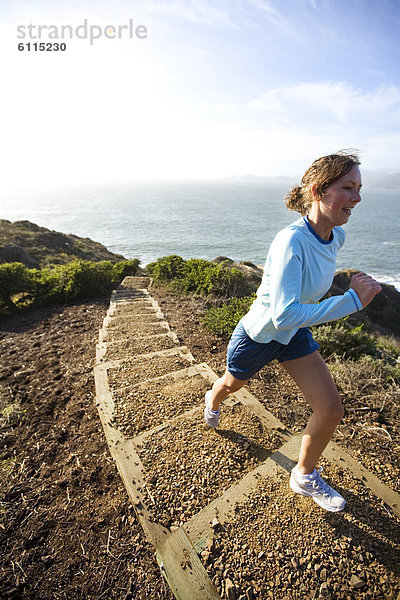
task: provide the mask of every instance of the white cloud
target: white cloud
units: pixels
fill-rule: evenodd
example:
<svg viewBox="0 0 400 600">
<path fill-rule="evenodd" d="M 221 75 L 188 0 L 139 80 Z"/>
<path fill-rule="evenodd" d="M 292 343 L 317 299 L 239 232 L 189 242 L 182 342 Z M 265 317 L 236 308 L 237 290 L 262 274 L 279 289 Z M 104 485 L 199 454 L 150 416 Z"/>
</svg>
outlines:
<svg viewBox="0 0 400 600">
<path fill-rule="evenodd" d="M 206 0 L 199 2 L 195 0 L 172 0 L 168 1 L 158 0 L 144 0 L 138 4 L 140 9 L 154 15 L 169 15 L 195 23 L 205 24 L 217 27 L 237 28 L 237 25 L 232 18 L 231 4 L 226 0 L 220 0 L 216 1 Z"/>
<path fill-rule="evenodd" d="M 249 5 L 261 11 L 268 21 L 275 26 L 284 34 L 295 39 L 295 40 L 304 44 L 304 36 L 300 34 L 298 27 L 294 24 L 290 23 L 286 16 L 275 8 L 269 0 L 248 0 Z"/>
<path fill-rule="evenodd" d="M 318 121 L 320 117 L 325 121 L 331 121 L 337 124 L 347 124 L 352 127 L 362 122 L 369 128 L 373 128 L 382 124 L 390 124 L 395 127 L 395 123 L 399 123 L 400 111 L 400 88 L 393 86 L 381 86 L 371 91 L 364 91 L 353 87 L 347 83 L 327 81 L 328 82 L 303 83 L 272 89 L 249 102 L 249 109 L 264 111 L 283 120 L 299 121 L 313 110 L 314 121 Z"/>
<path fill-rule="evenodd" d="M 134 3 L 123 0 L 96 4 L 95 16 L 90 11 L 90 5 L 73 0 L 65 0 L 57 21 L 79 24 L 83 18 L 121 23 L 130 17 L 149 26 L 150 37 L 146 42 L 100 41 L 93 47 L 83 42 L 70 44 L 65 55 L 37 55 L 17 52 L 15 24 L 0 27 L 0 40 L 7 58 L 0 68 L 5 91 L 0 100 L 0 112 L 3 116 L 0 158 L 3 168 L 2 182 L 20 180 L 32 181 L 117 180 L 170 177 L 206 177 L 248 173 L 278 175 L 299 172 L 318 155 L 346 147 L 356 147 L 364 150 L 373 167 L 397 168 L 395 150 L 399 152 L 400 87 L 386 85 L 365 89 L 344 81 L 294 81 L 280 75 L 274 80 L 292 82 L 286 85 L 274 85 L 262 95 L 255 92 L 263 82 L 273 81 L 272 63 L 255 64 L 265 47 L 264 31 L 273 34 L 286 45 L 287 39 L 296 37 L 296 11 L 283 12 L 286 4 L 263 0 L 138 0 Z M 32 1 L 32 7 L 41 7 L 34 16 L 39 23 L 46 7 L 50 8 L 47 18 L 55 19 L 57 3 Z M 321 9 L 314 0 L 304 0 L 300 3 L 310 22 L 317 21 L 316 12 Z M 28 4 L 24 23 L 35 12 Z M 238 43 L 236 55 L 231 52 L 232 42 Z M 249 28 L 258 28 L 255 35 L 247 35 Z M 9 23 L 22 14 L 16 10 Z M 234 86 L 230 80 L 231 72 L 236 76 Z M 21 8 L 26 3 L 18 1 L 15 6 Z M 244 64 L 250 67 L 244 78 Z M 82 3 L 80 12 L 72 10 Z"/>
</svg>

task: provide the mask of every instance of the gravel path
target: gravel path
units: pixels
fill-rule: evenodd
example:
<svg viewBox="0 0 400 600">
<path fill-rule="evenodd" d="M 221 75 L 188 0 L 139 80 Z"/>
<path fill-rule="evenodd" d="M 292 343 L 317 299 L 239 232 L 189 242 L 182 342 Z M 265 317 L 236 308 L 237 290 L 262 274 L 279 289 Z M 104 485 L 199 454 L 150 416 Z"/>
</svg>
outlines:
<svg viewBox="0 0 400 600">
<path fill-rule="evenodd" d="M 400 522 L 382 500 L 377 499 L 363 482 L 354 478 L 349 471 L 323 460 L 327 476 L 347 500 L 346 511 L 338 514 L 326 513 L 309 499 L 293 495 L 288 486 L 288 473 L 280 473 L 272 478 L 263 478 L 255 488 L 249 489 L 246 499 L 234 504 L 223 520 L 214 519 L 207 543 L 198 548 L 198 556 L 221 597 L 229 600 L 318 598 L 359 598 L 396 599 L 400 591 Z M 202 414 L 203 397 L 210 384 L 199 375 L 168 376 L 154 379 L 155 374 L 162 375 L 172 366 L 171 359 L 180 368 L 183 359 L 154 355 L 141 373 L 139 356 L 149 351 L 149 339 L 135 336 L 134 326 L 114 319 L 109 331 L 116 343 L 106 344 L 105 360 L 123 359 L 117 367 L 109 369 L 109 380 L 115 406 L 114 423 L 127 439 L 132 439 L 145 473 L 145 490 L 151 519 L 173 531 L 182 526 L 215 499 L 279 448 L 284 443 L 278 430 L 266 428 L 260 419 L 240 403 L 234 401 L 224 408 L 220 426 L 216 432 L 204 426 Z M 212 357 L 219 353 L 218 345 L 208 348 Z M 179 330 L 175 347 L 184 342 Z M 142 319 L 140 308 L 131 315 Z M 123 302 L 124 317 L 130 312 Z M 118 315 L 118 301 L 112 315 Z M 294 385 L 285 392 L 290 397 Z M 197 319 L 192 310 L 191 319 Z M 135 354 L 134 362 L 128 357 Z M 144 328 L 140 325 L 140 337 Z"/>
</svg>

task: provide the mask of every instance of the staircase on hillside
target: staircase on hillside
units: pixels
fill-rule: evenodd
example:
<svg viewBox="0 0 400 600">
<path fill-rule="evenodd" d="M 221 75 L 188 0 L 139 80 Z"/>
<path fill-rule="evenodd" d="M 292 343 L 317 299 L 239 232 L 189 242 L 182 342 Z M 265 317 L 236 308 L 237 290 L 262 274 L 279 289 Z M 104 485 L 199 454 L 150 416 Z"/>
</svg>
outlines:
<svg viewBox="0 0 400 600">
<path fill-rule="evenodd" d="M 217 376 L 206 363 L 196 364 L 190 351 L 170 328 L 159 307 L 148 291 L 150 280 L 145 277 L 127 277 L 112 295 L 109 309 L 99 334 L 95 365 L 96 402 L 109 448 L 147 538 L 155 547 L 157 559 L 163 574 L 176 598 L 183 600 L 215 600 L 221 598 L 200 557 L 214 536 L 216 524 L 223 526 L 226 520 L 235 518 L 235 504 L 246 501 L 251 490 L 255 489 L 261 480 L 273 477 L 287 487 L 287 477 L 298 455 L 301 435 L 294 435 L 245 388 L 225 400 L 223 427 L 221 433 L 207 428 L 203 421 L 204 395 Z M 335 444 L 331 443 L 323 456 L 332 463 L 349 470 L 354 478 L 361 479 L 400 518 L 400 497 Z M 218 480 L 207 476 L 210 453 L 221 457 L 221 467 Z"/>
</svg>

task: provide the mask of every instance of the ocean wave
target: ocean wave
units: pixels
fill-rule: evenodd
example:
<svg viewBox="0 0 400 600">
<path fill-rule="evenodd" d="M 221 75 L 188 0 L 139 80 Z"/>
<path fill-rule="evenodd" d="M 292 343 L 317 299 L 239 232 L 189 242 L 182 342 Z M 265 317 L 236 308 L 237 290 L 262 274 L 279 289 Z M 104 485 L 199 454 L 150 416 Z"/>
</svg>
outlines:
<svg viewBox="0 0 400 600">
<path fill-rule="evenodd" d="M 394 275 L 395 276 L 390 276 L 379 274 L 370 273 L 371 276 L 375 279 L 381 283 L 383 283 L 394 286 L 399 292 L 400 290 L 400 274 Z"/>
</svg>

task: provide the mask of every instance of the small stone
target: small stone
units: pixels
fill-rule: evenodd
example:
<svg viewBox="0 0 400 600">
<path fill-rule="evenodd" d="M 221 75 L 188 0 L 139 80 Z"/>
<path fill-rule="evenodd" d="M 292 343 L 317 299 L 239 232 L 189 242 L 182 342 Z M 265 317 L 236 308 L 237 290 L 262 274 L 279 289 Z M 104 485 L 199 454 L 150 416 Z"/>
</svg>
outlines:
<svg viewBox="0 0 400 600">
<path fill-rule="evenodd" d="M 350 583 L 351 587 L 355 589 L 359 589 L 365 586 L 365 581 L 358 577 L 358 576 L 354 574 L 351 576 Z"/>
<path fill-rule="evenodd" d="M 221 525 L 217 518 L 214 518 L 211 523 L 211 527 L 214 529 L 218 528 Z"/>
<path fill-rule="evenodd" d="M 260 551 L 258 555 L 258 559 L 259 559 L 263 558 L 265 554 L 264 551 Z"/>
<path fill-rule="evenodd" d="M 319 592 L 320 596 L 325 597 L 326 597 L 330 596 L 330 592 L 328 584 L 325 582 L 323 582 L 320 587 Z"/>
<path fill-rule="evenodd" d="M 236 600 L 236 589 L 233 583 L 230 579 L 226 579 L 225 582 L 225 592 L 228 599 L 229 600 Z"/>
<path fill-rule="evenodd" d="M 314 566 L 314 571 L 318 574 L 322 567 L 322 565 L 318 563 L 317 562 Z"/>
<path fill-rule="evenodd" d="M 326 581 L 327 579 L 327 572 L 326 568 L 322 568 L 319 574 L 319 576 L 322 581 Z"/>
<path fill-rule="evenodd" d="M 291 563 L 294 569 L 298 569 L 299 565 L 299 564 L 295 558 L 294 557 L 291 559 Z"/>
<path fill-rule="evenodd" d="M 212 551 L 216 548 L 214 548 L 214 540 L 215 539 L 211 538 L 207 540 L 206 547 L 210 552 L 214 552 Z"/>
</svg>

